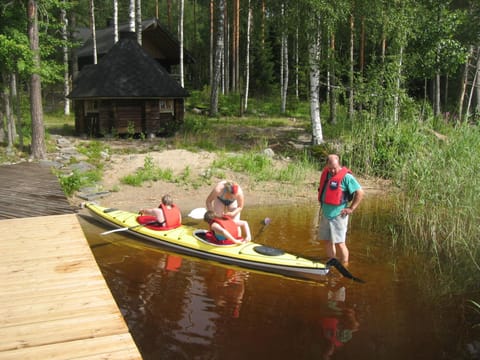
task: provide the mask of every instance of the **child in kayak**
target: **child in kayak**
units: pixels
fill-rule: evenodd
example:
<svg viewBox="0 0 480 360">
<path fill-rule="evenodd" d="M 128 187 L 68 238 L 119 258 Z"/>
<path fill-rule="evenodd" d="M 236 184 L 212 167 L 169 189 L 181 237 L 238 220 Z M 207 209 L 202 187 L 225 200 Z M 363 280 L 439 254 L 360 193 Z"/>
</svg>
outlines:
<svg viewBox="0 0 480 360">
<path fill-rule="evenodd" d="M 251 241 L 251 235 L 249 226 L 247 221 L 243 220 L 235 220 L 228 216 L 218 217 L 213 210 L 208 210 L 204 216 L 204 220 L 210 225 L 210 230 L 206 234 L 207 240 L 213 243 L 222 245 L 233 244 L 239 244 Z M 245 233 L 245 238 L 242 237 L 242 232 Z"/>
<path fill-rule="evenodd" d="M 180 209 L 174 203 L 172 198 L 168 193 L 162 197 L 161 203 L 158 208 L 148 209 L 143 209 L 139 211 L 140 215 L 147 216 L 155 217 L 160 227 L 169 229 L 179 227 L 182 221 Z"/>
</svg>

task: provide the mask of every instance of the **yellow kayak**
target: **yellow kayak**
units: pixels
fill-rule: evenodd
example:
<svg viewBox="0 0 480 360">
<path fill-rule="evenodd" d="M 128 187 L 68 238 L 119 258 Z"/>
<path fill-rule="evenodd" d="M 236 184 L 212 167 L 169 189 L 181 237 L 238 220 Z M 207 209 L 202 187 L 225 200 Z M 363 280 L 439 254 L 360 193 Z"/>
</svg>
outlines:
<svg viewBox="0 0 480 360">
<path fill-rule="evenodd" d="M 93 217 L 116 229 L 103 233 L 125 231 L 140 238 L 168 248 L 180 253 L 216 261 L 223 263 L 236 265 L 241 267 L 293 277 L 314 280 L 321 280 L 329 271 L 329 265 L 288 253 L 278 249 L 252 242 L 230 245 L 223 245 L 213 244 L 204 239 L 205 230 L 183 225 L 177 228 L 169 230 L 161 230 L 149 228 L 147 224 L 140 224 L 137 220 L 138 214 L 113 208 L 107 208 L 92 202 L 84 204 Z"/>
</svg>

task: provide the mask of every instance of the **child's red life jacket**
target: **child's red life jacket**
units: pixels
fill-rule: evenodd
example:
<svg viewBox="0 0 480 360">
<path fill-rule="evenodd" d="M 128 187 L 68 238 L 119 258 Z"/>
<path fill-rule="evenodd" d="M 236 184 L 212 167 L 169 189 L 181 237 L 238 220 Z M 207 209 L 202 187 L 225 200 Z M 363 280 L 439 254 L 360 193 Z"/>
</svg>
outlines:
<svg viewBox="0 0 480 360">
<path fill-rule="evenodd" d="M 181 224 L 181 213 L 179 209 L 176 205 L 172 204 L 170 208 L 166 206 L 163 204 L 161 204 L 160 207 L 162 209 L 165 219 L 165 223 L 164 228 L 167 229 L 173 229 L 179 227 Z"/>
</svg>

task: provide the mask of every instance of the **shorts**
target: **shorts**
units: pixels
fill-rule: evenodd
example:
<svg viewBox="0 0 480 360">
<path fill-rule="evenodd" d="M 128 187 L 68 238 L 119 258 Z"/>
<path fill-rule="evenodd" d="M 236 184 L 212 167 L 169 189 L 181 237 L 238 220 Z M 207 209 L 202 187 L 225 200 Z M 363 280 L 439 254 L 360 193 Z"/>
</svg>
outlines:
<svg viewBox="0 0 480 360">
<path fill-rule="evenodd" d="M 346 242 L 346 236 L 348 225 L 348 220 L 349 216 L 342 216 L 340 215 L 333 219 L 329 219 L 322 215 L 318 231 L 318 239 L 321 240 L 331 241 L 336 244 Z"/>
</svg>

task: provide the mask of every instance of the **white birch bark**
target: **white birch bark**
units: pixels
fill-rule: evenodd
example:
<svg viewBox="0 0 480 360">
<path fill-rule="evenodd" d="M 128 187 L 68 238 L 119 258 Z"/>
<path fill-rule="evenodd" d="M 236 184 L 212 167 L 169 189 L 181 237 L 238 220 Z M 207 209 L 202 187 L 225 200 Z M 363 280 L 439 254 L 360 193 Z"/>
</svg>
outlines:
<svg viewBox="0 0 480 360">
<path fill-rule="evenodd" d="M 137 41 L 141 46 L 142 44 L 142 19 L 141 4 L 141 0 L 136 0 L 136 11 L 135 15 L 136 21 L 136 29 Z"/>
<path fill-rule="evenodd" d="M 248 6 L 247 29 L 246 49 L 245 72 L 245 81 L 244 104 L 244 110 L 245 112 L 248 108 L 249 85 L 250 73 L 250 42 L 252 23 L 252 15 L 253 15 L 251 6 L 251 2 L 252 1 L 248 0 Z"/>
<path fill-rule="evenodd" d="M 180 84 L 183 88 L 184 86 L 184 23 L 183 25 L 184 19 L 184 0 L 180 0 L 180 5 L 179 3 L 180 8 L 179 21 L 179 32 L 180 52 Z"/>
<path fill-rule="evenodd" d="M 68 36 L 67 32 L 68 20 L 66 15 L 66 11 L 63 7 L 61 10 L 61 20 L 62 26 L 61 33 L 62 31 L 63 49 L 63 55 L 64 77 L 64 115 L 70 115 L 70 99 L 67 97 L 70 91 L 69 80 L 69 68 L 68 64 L 69 62 L 68 45 L 67 47 Z M 62 1 L 65 3 L 65 0 Z"/>
<path fill-rule="evenodd" d="M 129 5 L 129 31 L 131 32 L 135 32 L 135 0 L 130 0 Z"/>
<path fill-rule="evenodd" d="M 320 101 L 319 97 L 320 75 L 320 66 L 319 68 L 321 49 L 321 36 L 320 17 L 317 20 L 316 32 L 309 45 L 309 66 L 310 88 L 310 114 L 312 126 L 312 145 L 323 144 L 323 137 L 320 113 Z"/>
<path fill-rule="evenodd" d="M 119 39 L 118 17 L 118 0 L 113 0 L 113 14 L 114 32 L 114 43 L 117 43 Z"/>
<path fill-rule="evenodd" d="M 463 106 L 467 87 L 470 61 L 473 55 L 473 46 L 470 46 L 469 49 L 468 54 L 466 57 L 463 74 L 462 76 L 460 90 L 458 105 L 458 121 L 462 123 L 463 115 Z"/>
<path fill-rule="evenodd" d="M 95 19 L 95 9 L 94 0 L 90 0 L 90 23 L 92 35 L 93 51 L 93 63 L 97 65 L 97 58 L 98 60 L 97 53 L 96 30 Z"/>
<path fill-rule="evenodd" d="M 399 99 L 400 95 L 401 78 L 402 74 L 403 58 L 403 53 L 404 49 L 403 44 L 400 48 L 399 53 L 398 67 L 397 72 L 396 87 L 394 97 L 394 109 L 393 120 L 396 125 L 399 121 L 400 103 Z"/>
</svg>

